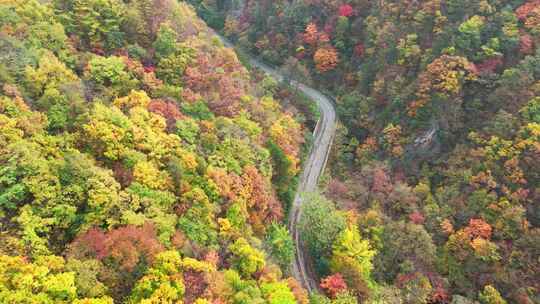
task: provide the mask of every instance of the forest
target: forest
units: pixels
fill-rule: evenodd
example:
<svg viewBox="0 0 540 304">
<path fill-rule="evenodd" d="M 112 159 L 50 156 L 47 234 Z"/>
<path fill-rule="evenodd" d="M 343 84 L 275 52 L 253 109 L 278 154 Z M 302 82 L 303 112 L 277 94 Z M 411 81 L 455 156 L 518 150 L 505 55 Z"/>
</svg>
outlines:
<svg viewBox="0 0 540 304">
<path fill-rule="evenodd" d="M 0 0 L 0 303 L 151 304 L 540 304 L 540 47 L 540 0 L 15 0 Z M 302 194 L 299 245 L 288 230 L 289 213 L 320 115 L 293 79 L 334 98 L 339 121 L 325 172 L 319 181 L 320 191 Z M 310 293 L 290 269 L 300 244 L 308 257 L 307 264 L 318 288 Z M 248 55 L 262 60 L 285 76 L 282 83 L 249 65 Z M 214 30 L 233 42 L 237 50 L 226 47 Z"/>
<path fill-rule="evenodd" d="M 307 293 L 286 273 L 293 254 L 293 243 L 283 221 L 309 137 L 303 116 L 293 105 L 294 95 L 270 78 L 249 73 L 232 50 L 224 47 L 188 4 L 171 0 L 60 0 L 56 1 L 8 0 L 0 4 L 0 303 L 65 303 L 88 304 L 135 303 L 307 303 Z"/>
<path fill-rule="evenodd" d="M 303 237 L 326 296 L 338 302 L 339 294 L 353 294 L 360 303 L 512 303 L 521 304 L 540 303 L 540 110 L 540 1 L 534 0 L 380 0 L 202 1 L 192 0 L 197 12 L 207 23 L 235 42 L 238 47 L 275 66 L 295 79 L 312 85 L 334 97 L 340 121 L 327 171 L 321 182 L 323 197 L 314 196 L 306 203 L 302 221 Z"/>
</svg>

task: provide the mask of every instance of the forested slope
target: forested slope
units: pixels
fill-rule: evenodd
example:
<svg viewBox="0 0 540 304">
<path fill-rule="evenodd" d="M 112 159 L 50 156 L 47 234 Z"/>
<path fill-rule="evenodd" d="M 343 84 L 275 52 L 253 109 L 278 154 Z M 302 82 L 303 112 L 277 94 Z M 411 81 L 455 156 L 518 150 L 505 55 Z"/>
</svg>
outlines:
<svg viewBox="0 0 540 304">
<path fill-rule="evenodd" d="M 305 131 L 298 120 L 300 116 L 274 81 L 253 77 L 241 64 L 232 50 L 224 47 L 187 4 L 170 0 L 60 0 L 56 1 L 5 0 L 0 5 L 0 303 L 307 303 L 307 295 L 297 282 L 285 275 L 293 255 L 292 241 L 282 221 L 295 184 L 294 180 L 299 170 Z"/>
<path fill-rule="evenodd" d="M 539 303 L 540 185 L 540 50 L 540 1 L 456 0 L 405 1 L 324 0 L 262 1 L 193 1 L 198 13 L 211 25 L 221 30 L 240 46 L 305 82 L 311 82 L 336 96 L 337 108 L 342 123 L 331 159 L 331 175 L 324 184 L 327 199 L 317 197 L 306 207 L 303 234 L 322 279 L 321 285 L 330 297 L 352 291 L 358 298 L 383 303 Z"/>
</svg>

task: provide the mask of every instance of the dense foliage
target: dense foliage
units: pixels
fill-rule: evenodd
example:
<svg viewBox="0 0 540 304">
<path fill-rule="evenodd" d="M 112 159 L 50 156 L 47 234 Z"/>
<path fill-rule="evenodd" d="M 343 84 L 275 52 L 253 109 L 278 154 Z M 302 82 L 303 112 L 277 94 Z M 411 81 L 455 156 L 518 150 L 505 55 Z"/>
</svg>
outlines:
<svg viewBox="0 0 540 304">
<path fill-rule="evenodd" d="M 295 185 L 291 182 L 299 170 L 304 132 L 295 109 L 278 98 L 281 89 L 273 82 L 263 88 L 240 63 L 233 51 L 224 47 L 186 3 L 169 0 L 56 0 L 50 1 L 9 0 L 0 2 L 0 301 L 4 303 L 214 303 L 292 303 L 306 301 L 305 292 L 294 279 L 286 277 L 293 252 L 293 242 L 283 224 L 285 202 L 279 200 Z"/>
<path fill-rule="evenodd" d="M 192 1 L 202 16 L 245 49 L 282 68 L 303 81 L 309 80 L 336 96 L 337 110 L 342 123 L 334 144 L 331 175 L 326 184 L 326 196 L 337 203 L 337 209 L 323 198 L 312 198 L 320 203 L 306 206 L 304 222 L 306 245 L 313 255 L 315 266 L 322 278 L 321 287 L 337 301 L 338 294 L 353 294 L 376 303 L 539 303 L 540 185 L 540 122 L 539 118 L 540 70 L 540 2 L 536 0 L 437 0 L 415 1 L 315 0 L 247 0 L 243 1 Z"/>
</svg>

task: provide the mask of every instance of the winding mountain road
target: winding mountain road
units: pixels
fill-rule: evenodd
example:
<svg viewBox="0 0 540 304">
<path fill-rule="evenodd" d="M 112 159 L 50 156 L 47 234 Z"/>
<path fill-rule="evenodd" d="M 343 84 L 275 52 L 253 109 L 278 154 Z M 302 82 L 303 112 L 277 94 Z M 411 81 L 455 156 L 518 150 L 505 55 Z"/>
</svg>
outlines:
<svg viewBox="0 0 540 304">
<path fill-rule="evenodd" d="M 336 113 L 332 102 L 329 97 L 314 89 L 306 85 L 292 80 L 291 85 L 295 86 L 311 99 L 317 104 L 321 114 L 314 131 L 314 140 L 312 148 L 306 161 L 300 178 L 298 187 L 289 215 L 289 221 L 288 228 L 295 242 L 295 259 L 292 266 L 292 272 L 295 278 L 310 292 L 318 290 L 318 285 L 315 279 L 312 269 L 305 259 L 305 252 L 298 228 L 298 223 L 301 216 L 301 206 L 303 202 L 302 194 L 306 192 L 312 192 L 316 190 L 318 181 L 320 176 L 324 170 L 332 144 L 336 128 Z M 253 57 L 249 57 L 249 61 L 251 65 L 258 68 L 279 81 L 283 81 L 284 77 L 280 72 Z M 218 35 L 225 46 L 230 47 L 235 47 L 225 38 Z"/>
</svg>

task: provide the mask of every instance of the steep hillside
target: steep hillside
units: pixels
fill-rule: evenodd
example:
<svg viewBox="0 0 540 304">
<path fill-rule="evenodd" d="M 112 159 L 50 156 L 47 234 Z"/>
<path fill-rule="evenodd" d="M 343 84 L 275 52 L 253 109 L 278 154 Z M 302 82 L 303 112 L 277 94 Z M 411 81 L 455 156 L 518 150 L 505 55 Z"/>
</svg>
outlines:
<svg viewBox="0 0 540 304">
<path fill-rule="evenodd" d="M 307 303 L 307 295 L 295 280 L 286 276 L 293 256 L 293 244 L 283 221 L 300 165 L 305 132 L 290 96 L 272 80 L 253 77 L 242 65 L 233 51 L 224 47 L 187 4 L 170 0 L 55 0 L 51 2 L 31 0 L 5 0 L 0 5 L 0 303 Z"/>
<path fill-rule="evenodd" d="M 330 162 L 333 167 L 324 185 L 327 199 L 314 197 L 315 204 L 307 206 L 303 233 L 328 296 L 333 297 L 348 290 L 361 299 L 379 303 L 539 303 L 540 183 L 540 91 L 539 87 L 540 73 L 540 1 L 500 1 L 494 0 L 368 1 L 359 0 L 325 1 L 298 0 L 288 1 L 192 1 L 199 14 L 240 46 L 300 80 L 310 82 L 335 96 L 341 127 Z"/>
</svg>

